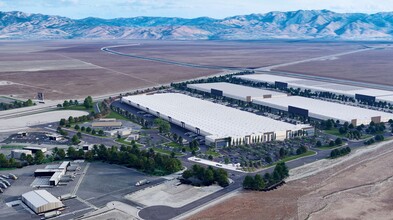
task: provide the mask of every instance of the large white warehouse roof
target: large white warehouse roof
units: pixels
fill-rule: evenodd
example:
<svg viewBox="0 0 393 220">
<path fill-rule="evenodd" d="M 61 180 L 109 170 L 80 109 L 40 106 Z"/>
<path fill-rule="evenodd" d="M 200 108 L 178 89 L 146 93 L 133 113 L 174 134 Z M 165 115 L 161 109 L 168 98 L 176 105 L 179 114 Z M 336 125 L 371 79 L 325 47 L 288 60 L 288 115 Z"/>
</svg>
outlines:
<svg viewBox="0 0 393 220">
<path fill-rule="evenodd" d="M 293 107 L 301 109 L 308 110 L 308 116 L 311 117 L 324 120 L 327 119 L 334 119 L 339 120 L 342 122 L 347 122 L 352 123 L 356 121 L 355 125 L 366 124 L 370 123 L 373 120 L 371 119 L 380 117 L 381 122 L 385 122 L 393 118 L 393 114 L 352 106 L 331 102 L 297 96 L 289 96 L 284 98 L 270 99 L 255 99 L 254 103 L 266 106 L 285 111 L 288 111 L 289 107 Z"/>
<path fill-rule="evenodd" d="M 47 191 L 45 190 L 34 190 L 36 191 L 31 191 L 23 194 L 22 197 L 22 201 L 28 205 L 32 210 L 38 214 L 39 213 L 50 211 L 56 209 L 58 209 L 64 206 L 62 202 Z"/>
<path fill-rule="evenodd" d="M 223 93 L 220 95 L 227 97 L 239 100 L 246 101 L 250 101 L 254 98 L 258 97 L 259 98 L 285 97 L 288 94 L 269 90 L 260 89 L 246 86 L 223 82 L 219 82 L 217 83 L 212 83 L 192 84 L 188 84 L 187 87 L 193 89 L 209 93 Z"/>
<path fill-rule="evenodd" d="M 282 76 L 267 74 L 253 74 L 249 75 L 234 76 L 234 77 L 249 81 L 258 82 L 266 82 L 271 84 L 275 84 L 276 82 L 287 83 L 288 87 L 308 89 L 315 91 L 322 91 L 351 96 L 355 97 L 357 93 L 358 94 L 370 96 L 375 97 L 393 95 L 393 91 L 374 89 L 349 85 L 333 83 L 326 82 L 314 80 L 303 79 L 291 77 Z"/>
<path fill-rule="evenodd" d="M 123 97 L 121 102 L 126 103 L 147 111 L 153 114 L 178 124 L 183 123 L 191 128 L 199 128 L 201 134 L 213 140 L 227 138 L 243 138 L 250 135 L 262 135 L 266 133 L 277 132 L 284 132 L 284 137 L 287 131 L 297 131 L 311 127 L 306 125 L 295 125 L 275 120 L 254 114 L 196 98 L 182 94 L 172 93 L 166 93 L 164 94 L 142 95 Z"/>
</svg>

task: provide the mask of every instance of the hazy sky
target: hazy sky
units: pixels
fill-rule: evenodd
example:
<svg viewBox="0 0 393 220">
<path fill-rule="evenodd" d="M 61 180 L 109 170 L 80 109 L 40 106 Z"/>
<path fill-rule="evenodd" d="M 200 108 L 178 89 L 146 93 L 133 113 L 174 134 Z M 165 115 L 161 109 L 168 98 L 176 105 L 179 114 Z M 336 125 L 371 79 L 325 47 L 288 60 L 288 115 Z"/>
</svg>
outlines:
<svg viewBox="0 0 393 220">
<path fill-rule="evenodd" d="M 195 17 L 206 16 L 217 18 L 221 18 L 236 15 L 256 13 L 263 13 L 271 11 L 290 11 L 302 9 L 306 10 L 315 9 L 326 9 L 338 12 L 355 12 L 374 13 L 384 11 L 393 11 L 393 0 L 0 0 L 0 11 L 22 11 L 32 13 L 39 13 L 65 16 L 73 18 L 96 17 L 108 18 L 121 17 L 148 16 L 162 16 L 191 18 Z"/>
</svg>

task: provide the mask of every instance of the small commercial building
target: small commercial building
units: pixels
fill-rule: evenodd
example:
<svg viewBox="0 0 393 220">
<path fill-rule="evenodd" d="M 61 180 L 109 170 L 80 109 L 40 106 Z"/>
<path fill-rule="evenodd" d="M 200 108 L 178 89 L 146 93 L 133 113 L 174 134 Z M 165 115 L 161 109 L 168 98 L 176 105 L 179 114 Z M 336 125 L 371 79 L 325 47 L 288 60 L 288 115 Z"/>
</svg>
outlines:
<svg viewBox="0 0 393 220">
<path fill-rule="evenodd" d="M 25 150 L 29 150 L 32 151 L 33 155 L 34 154 L 38 151 L 40 151 L 44 153 L 47 152 L 47 148 L 43 147 L 37 147 L 30 146 L 22 148 Z"/>
<path fill-rule="evenodd" d="M 49 138 L 49 140 L 55 141 L 59 141 L 63 139 L 63 136 L 55 133 L 49 133 L 45 135 Z"/>
<path fill-rule="evenodd" d="M 60 200 L 52 195 L 52 194 L 45 190 L 35 190 L 22 194 L 22 202 L 24 203 L 32 210 L 37 214 L 39 214 L 62 208 L 64 205 Z"/>
<path fill-rule="evenodd" d="M 283 140 L 297 136 L 312 135 L 315 129 L 308 125 L 295 125 L 250 113 L 233 108 L 177 93 L 162 93 L 164 94 L 144 95 L 140 95 L 123 97 L 121 101 L 126 104 L 133 106 L 148 113 L 161 118 L 204 137 L 207 145 L 223 146 L 234 145 L 240 145 L 265 142 L 277 140 Z"/>
<path fill-rule="evenodd" d="M 92 127 L 95 128 L 120 128 L 122 126 L 122 122 L 112 121 L 96 121 L 92 123 Z"/>
<path fill-rule="evenodd" d="M 35 170 L 34 175 L 36 177 L 50 177 L 49 181 L 49 185 L 56 186 L 59 182 L 62 176 L 65 175 L 66 172 L 68 167 L 70 166 L 70 162 L 68 161 L 64 161 L 66 162 L 62 162 L 59 166 L 58 164 L 54 165 L 49 165 L 44 168 L 46 169 L 39 169 Z"/>
<path fill-rule="evenodd" d="M 124 128 L 120 129 L 116 129 L 107 131 L 104 131 L 104 132 L 106 136 L 111 136 L 111 137 L 119 135 L 123 137 L 131 134 L 132 133 L 132 129 L 130 128 Z"/>
<path fill-rule="evenodd" d="M 130 134 L 127 138 L 126 140 L 129 141 L 136 141 L 140 138 L 139 134 Z"/>
<path fill-rule="evenodd" d="M 188 88 L 193 89 L 207 93 L 209 93 L 213 95 L 226 97 L 247 102 L 251 102 L 254 98 L 258 98 L 263 99 L 268 98 L 285 97 L 288 95 L 285 93 L 283 93 L 269 90 L 261 89 L 245 86 L 230 83 L 222 82 L 214 83 L 190 84 L 187 85 Z"/>
<path fill-rule="evenodd" d="M 11 151 L 11 157 L 15 159 L 20 159 L 21 155 L 24 154 L 27 156 L 28 155 L 32 155 L 32 151 L 30 150 L 23 150 L 19 149 L 15 149 Z"/>
<path fill-rule="evenodd" d="M 289 96 L 284 98 L 270 99 L 254 99 L 253 103 L 259 105 L 265 106 L 274 109 L 290 113 L 291 114 L 302 116 L 306 118 L 311 118 L 320 120 L 324 120 L 331 119 L 338 120 L 342 123 L 347 122 L 356 126 L 363 124 L 368 124 L 372 121 L 376 123 L 386 122 L 393 118 L 393 114 L 347 105 L 315 99 L 308 98 L 297 96 Z"/>
</svg>

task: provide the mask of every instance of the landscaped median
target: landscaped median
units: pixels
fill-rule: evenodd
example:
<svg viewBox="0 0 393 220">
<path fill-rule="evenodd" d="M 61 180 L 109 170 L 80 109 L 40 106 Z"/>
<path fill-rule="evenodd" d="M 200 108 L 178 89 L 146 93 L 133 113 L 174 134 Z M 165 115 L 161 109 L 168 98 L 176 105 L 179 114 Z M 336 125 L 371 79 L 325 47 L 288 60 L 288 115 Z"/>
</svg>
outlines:
<svg viewBox="0 0 393 220">
<path fill-rule="evenodd" d="M 284 162 L 288 162 L 302 158 L 312 156 L 317 154 L 317 152 L 309 150 L 308 151 L 302 154 L 290 156 L 284 158 L 269 165 L 262 168 L 268 168 L 274 166 L 279 163 Z"/>
</svg>

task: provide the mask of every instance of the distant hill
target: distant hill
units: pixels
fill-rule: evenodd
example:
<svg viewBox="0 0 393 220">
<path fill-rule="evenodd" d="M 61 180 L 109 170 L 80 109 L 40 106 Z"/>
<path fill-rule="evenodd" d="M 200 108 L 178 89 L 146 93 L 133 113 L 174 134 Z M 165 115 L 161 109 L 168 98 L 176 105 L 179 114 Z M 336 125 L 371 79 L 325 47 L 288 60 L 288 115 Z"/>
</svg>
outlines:
<svg viewBox="0 0 393 220">
<path fill-rule="evenodd" d="M 64 17 L 38 14 L 29 14 L 21 12 L 0 12 L 0 39 L 161 39 L 192 40 L 203 39 L 236 40 L 279 39 L 328 39 L 357 40 L 393 40 L 393 13 L 364 14 L 360 13 L 337 13 L 325 10 L 317 11 L 318 10 L 307 11 L 301 10 L 292 12 L 272 12 L 264 14 L 255 14 L 230 17 L 223 19 L 215 19 L 204 17 L 192 19 L 157 17 L 143 17 L 108 19 L 93 18 L 77 19 L 72 19 Z"/>
</svg>

